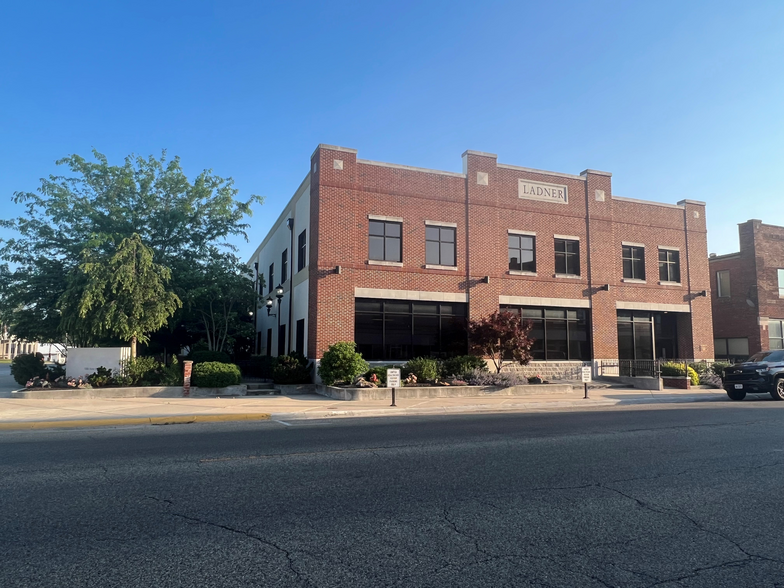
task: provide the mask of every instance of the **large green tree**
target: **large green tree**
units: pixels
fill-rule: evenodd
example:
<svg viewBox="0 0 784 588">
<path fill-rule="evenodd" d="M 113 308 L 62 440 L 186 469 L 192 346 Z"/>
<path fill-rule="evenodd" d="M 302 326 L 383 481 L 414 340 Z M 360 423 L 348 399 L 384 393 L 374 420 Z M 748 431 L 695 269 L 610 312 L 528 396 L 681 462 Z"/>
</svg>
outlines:
<svg viewBox="0 0 784 588">
<path fill-rule="evenodd" d="M 136 357 L 136 341 L 147 342 L 151 333 L 161 328 L 182 304 L 180 298 L 166 287 L 172 275 L 169 269 L 153 261 L 153 251 L 143 243 L 138 233 L 116 244 L 99 241 L 83 251 L 83 263 L 72 273 L 69 285 L 60 302 L 63 313 L 64 329 L 80 328 L 99 336 L 104 335 L 113 336 L 130 343 L 132 357 Z"/>
<path fill-rule="evenodd" d="M 236 257 L 228 255 L 219 255 L 214 251 L 208 259 L 201 261 L 189 280 L 184 285 L 185 307 L 189 319 L 186 325 L 190 332 L 205 340 L 210 350 L 219 351 L 228 351 L 238 337 L 252 338 L 255 330 L 252 320 L 252 314 L 255 310 L 257 297 L 249 269 Z"/>
<path fill-rule="evenodd" d="M 113 339 L 104 331 L 94 331 L 87 320 L 75 321 L 73 298 L 79 286 L 87 283 L 78 271 L 85 250 L 90 249 L 95 256 L 110 256 L 113 246 L 136 234 L 153 253 L 153 262 L 171 271 L 170 289 L 184 299 L 185 291 L 203 265 L 195 262 L 218 255 L 232 256 L 234 249 L 226 240 L 234 235 L 247 238 L 245 217 L 250 215 L 252 203 L 262 201 L 257 195 L 240 201 L 232 180 L 219 177 L 207 169 L 190 181 L 182 169 L 179 158 L 167 159 L 165 151 L 160 158 L 128 156 L 121 165 L 111 165 L 104 155 L 94 150 L 92 161 L 74 154 L 56 162 L 68 172 L 42 179 L 38 192 L 17 192 L 12 199 L 26 208 L 19 218 L 0 221 L 0 226 L 16 233 L 14 237 L 0 241 L 0 260 L 6 262 L 0 269 L 0 318 L 17 337 L 45 342 L 65 342 L 78 345 L 93 345 Z M 169 321 L 170 333 L 188 320 L 187 309 L 181 309 Z"/>
</svg>

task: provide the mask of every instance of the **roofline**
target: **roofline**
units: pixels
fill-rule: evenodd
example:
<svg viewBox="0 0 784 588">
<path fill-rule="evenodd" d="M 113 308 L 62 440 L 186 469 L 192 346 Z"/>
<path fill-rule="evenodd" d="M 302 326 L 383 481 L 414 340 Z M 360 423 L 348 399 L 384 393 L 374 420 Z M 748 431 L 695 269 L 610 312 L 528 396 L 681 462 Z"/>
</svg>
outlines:
<svg viewBox="0 0 784 588">
<path fill-rule="evenodd" d="M 308 172 L 288 202 L 283 208 L 282 211 L 276 220 L 271 226 L 261 243 L 256 249 L 246 263 L 247 266 L 252 266 L 253 261 L 264 247 L 266 245 L 275 229 L 285 217 L 295 199 L 299 196 L 305 184 L 310 181 L 312 173 Z"/>
</svg>

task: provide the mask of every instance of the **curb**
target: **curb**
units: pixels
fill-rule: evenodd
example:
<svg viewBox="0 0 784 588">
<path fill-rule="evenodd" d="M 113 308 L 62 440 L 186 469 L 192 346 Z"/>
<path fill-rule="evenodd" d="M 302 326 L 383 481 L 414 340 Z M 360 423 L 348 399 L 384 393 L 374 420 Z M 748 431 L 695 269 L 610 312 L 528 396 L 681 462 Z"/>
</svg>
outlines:
<svg viewBox="0 0 784 588">
<path fill-rule="evenodd" d="M 242 413 L 238 414 L 200 415 L 181 415 L 149 417 L 91 419 L 69 420 L 0 422 L 0 431 L 33 430 L 64 428 L 100 427 L 109 426 L 162 425 L 239 421 L 270 420 L 272 415 L 268 413 Z"/>
<path fill-rule="evenodd" d="M 611 406 L 634 405 L 654 405 L 703 402 L 712 402 L 724 400 L 724 396 L 715 397 L 693 396 L 663 399 L 586 399 L 563 401 L 547 401 L 509 404 L 501 406 L 497 405 L 477 405 L 446 407 L 419 408 L 397 408 L 389 407 L 385 409 L 312 411 L 305 413 L 273 413 L 272 420 L 279 420 L 288 421 L 331 418 L 336 417 L 355 418 L 383 416 L 387 417 L 394 416 L 438 415 L 472 413 L 494 413 L 557 410 L 576 408 L 598 408 Z"/>
</svg>

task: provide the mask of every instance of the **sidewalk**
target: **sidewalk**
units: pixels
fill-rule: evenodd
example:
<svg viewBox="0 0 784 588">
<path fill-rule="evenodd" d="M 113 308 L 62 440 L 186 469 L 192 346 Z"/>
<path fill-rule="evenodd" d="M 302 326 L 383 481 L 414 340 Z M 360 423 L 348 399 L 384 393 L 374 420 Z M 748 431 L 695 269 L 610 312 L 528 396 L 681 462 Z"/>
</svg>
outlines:
<svg viewBox="0 0 784 588">
<path fill-rule="evenodd" d="M 584 399 L 582 389 L 566 394 L 542 394 L 513 397 L 495 397 L 491 395 L 458 398 L 398 399 L 394 408 L 388 400 L 358 401 L 339 401 L 316 395 L 240 397 L 222 398 L 141 398 L 41 400 L 0 398 L 0 431 L 29 429 L 160 424 L 254 420 L 292 421 L 296 420 L 337 417 L 358 417 L 520 411 L 538 411 L 640 404 L 655 404 L 712 401 L 723 401 L 728 398 L 723 390 L 710 389 L 650 391 L 608 388 L 591 390 L 589 399 Z"/>
</svg>

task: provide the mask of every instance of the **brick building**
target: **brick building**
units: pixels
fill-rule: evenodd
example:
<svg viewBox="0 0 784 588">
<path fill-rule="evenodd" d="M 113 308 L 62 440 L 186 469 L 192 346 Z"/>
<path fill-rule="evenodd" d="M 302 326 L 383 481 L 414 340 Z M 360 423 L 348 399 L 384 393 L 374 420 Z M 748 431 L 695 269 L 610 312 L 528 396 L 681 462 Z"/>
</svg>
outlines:
<svg viewBox="0 0 784 588">
<path fill-rule="evenodd" d="M 311 157 L 309 173 L 249 262 L 265 278 L 264 297 L 269 297 L 274 317 L 261 310 L 257 320 L 257 352 L 274 355 L 297 349 L 316 359 L 334 342 L 353 339 L 368 360 L 402 360 L 421 355 L 441 356 L 466 352 L 465 322 L 504 308 L 533 321 L 536 343 L 532 370 L 548 375 L 573 372 L 585 361 L 608 359 L 650 359 L 656 357 L 714 358 L 704 202 L 686 200 L 667 205 L 613 196 L 610 173 L 588 169 L 579 175 L 543 171 L 498 163 L 496 155 L 466 150 L 461 174 L 358 159 L 356 150 L 320 144 Z"/>
<path fill-rule="evenodd" d="M 746 359 L 751 354 L 763 350 L 784 348 L 784 227 L 763 224 L 760 220 L 749 220 L 739 225 L 739 239 L 740 251 L 732 254 L 710 257 L 711 283 L 716 359 Z"/>
</svg>

